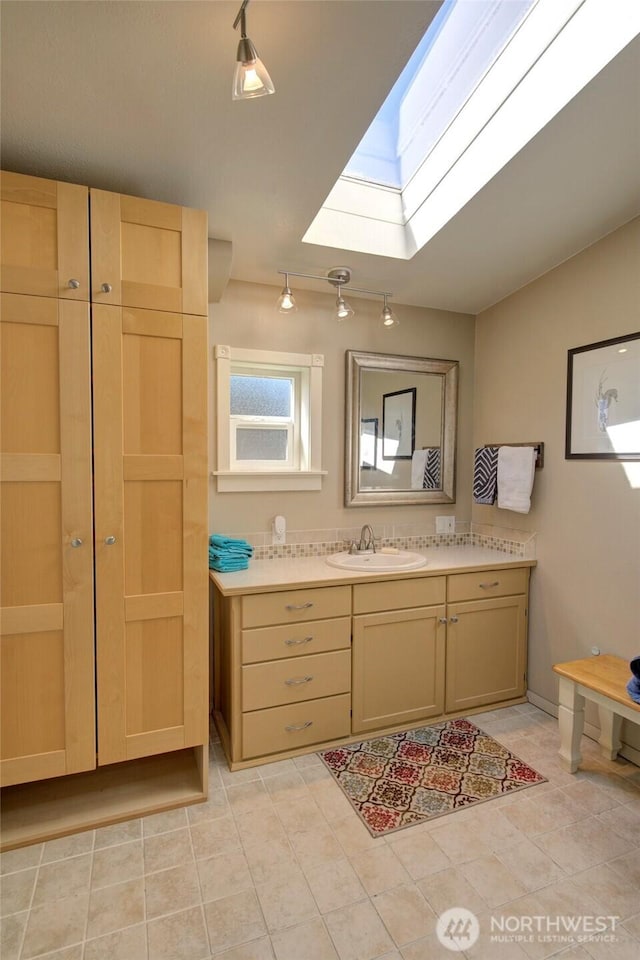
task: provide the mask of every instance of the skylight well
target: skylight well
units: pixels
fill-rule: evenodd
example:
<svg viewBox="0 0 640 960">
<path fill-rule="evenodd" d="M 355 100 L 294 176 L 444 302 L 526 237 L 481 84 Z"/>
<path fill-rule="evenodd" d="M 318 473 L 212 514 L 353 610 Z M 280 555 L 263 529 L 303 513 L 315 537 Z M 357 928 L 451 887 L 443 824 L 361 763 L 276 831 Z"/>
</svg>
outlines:
<svg viewBox="0 0 640 960">
<path fill-rule="evenodd" d="M 567 104 L 584 86 L 640 32 L 640 4 L 613 0 L 445 0 L 303 239 L 307 242 L 409 260 L 520 150 Z"/>
</svg>

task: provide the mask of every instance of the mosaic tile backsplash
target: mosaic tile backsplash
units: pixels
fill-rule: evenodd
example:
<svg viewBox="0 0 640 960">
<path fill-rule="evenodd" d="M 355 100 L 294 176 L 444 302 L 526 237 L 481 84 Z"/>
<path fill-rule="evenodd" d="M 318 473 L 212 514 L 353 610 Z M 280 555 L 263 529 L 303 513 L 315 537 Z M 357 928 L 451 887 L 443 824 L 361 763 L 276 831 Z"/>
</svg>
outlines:
<svg viewBox="0 0 640 960">
<path fill-rule="evenodd" d="M 496 536 L 486 532 L 478 532 L 473 530 L 444 535 L 427 533 L 423 534 L 389 535 L 376 536 L 376 548 L 391 547 L 409 551 L 452 546 L 476 546 L 503 552 L 518 558 L 535 559 L 535 535 L 529 532 L 513 531 L 513 537 Z M 346 550 L 352 540 L 359 538 L 359 527 L 357 532 L 350 530 L 337 530 L 326 531 L 326 538 L 322 539 L 323 531 L 295 531 L 289 534 L 291 542 L 281 545 L 275 545 L 263 542 L 270 536 L 263 534 L 242 534 L 254 547 L 254 560 L 291 559 L 323 556 Z"/>
</svg>

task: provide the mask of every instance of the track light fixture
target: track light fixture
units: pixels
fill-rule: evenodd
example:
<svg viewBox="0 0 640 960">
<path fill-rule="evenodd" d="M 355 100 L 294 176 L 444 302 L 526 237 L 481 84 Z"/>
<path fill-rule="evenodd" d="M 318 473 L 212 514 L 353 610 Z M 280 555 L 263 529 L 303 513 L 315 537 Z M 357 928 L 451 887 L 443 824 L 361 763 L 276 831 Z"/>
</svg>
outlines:
<svg viewBox="0 0 640 960">
<path fill-rule="evenodd" d="M 254 45 L 247 35 L 246 30 L 246 16 L 245 11 L 250 0 L 243 0 L 239 11 L 233 24 L 235 30 L 240 23 L 241 33 L 241 38 L 238 45 L 235 71 L 233 81 L 232 100 L 250 99 L 275 93 L 275 88 L 267 70 L 260 58 Z"/>
<path fill-rule="evenodd" d="M 278 301 L 279 312 L 286 313 L 297 308 L 289 284 L 289 277 L 291 276 L 327 282 L 337 289 L 334 317 L 339 323 L 356 315 L 355 311 L 345 299 L 344 293 L 345 288 L 357 293 L 369 294 L 383 298 L 383 308 L 381 316 L 382 325 L 386 328 L 400 324 L 386 301 L 392 295 L 388 292 L 370 290 L 350 286 L 351 276 L 351 270 L 347 267 L 334 267 L 329 270 L 325 276 L 313 275 L 280 270 L 277 272 L 285 276 L 285 285 Z"/>
</svg>

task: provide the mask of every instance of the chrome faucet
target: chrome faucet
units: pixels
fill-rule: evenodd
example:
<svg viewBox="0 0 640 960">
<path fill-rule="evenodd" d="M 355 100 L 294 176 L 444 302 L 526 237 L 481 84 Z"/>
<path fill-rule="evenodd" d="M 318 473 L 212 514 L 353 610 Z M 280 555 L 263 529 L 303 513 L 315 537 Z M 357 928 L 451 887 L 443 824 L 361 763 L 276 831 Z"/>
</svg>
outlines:
<svg viewBox="0 0 640 960">
<path fill-rule="evenodd" d="M 375 553 L 376 551 L 375 544 L 375 540 L 372 528 L 369 524 L 365 524 L 361 530 L 360 538 L 358 546 L 358 550 L 363 552 L 370 549 Z"/>
</svg>

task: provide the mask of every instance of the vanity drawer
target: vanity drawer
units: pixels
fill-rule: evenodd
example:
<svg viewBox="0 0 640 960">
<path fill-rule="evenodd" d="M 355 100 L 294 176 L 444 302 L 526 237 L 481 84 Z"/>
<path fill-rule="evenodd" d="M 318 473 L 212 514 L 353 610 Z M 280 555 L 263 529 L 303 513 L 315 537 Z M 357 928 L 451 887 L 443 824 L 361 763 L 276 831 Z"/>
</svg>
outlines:
<svg viewBox="0 0 640 960">
<path fill-rule="evenodd" d="M 438 576 L 372 583 L 355 584 L 353 588 L 353 613 L 358 614 L 406 608 L 413 608 L 444 603 L 446 594 L 445 576 Z"/>
<path fill-rule="evenodd" d="M 453 602 L 526 593 L 528 588 L 529 567 L 512 569 L 484 570 L 472 573 L 450 575 L 448 578 L 447 597 L 448 602 Z"/>
<path fill-rule="evenodd" d="M 343 616 L 348 616 L 351 611 L 351 586 L 334 586 L 336 587 L 313 588 L 245 596 L 242 600 L 242 624 L 243 628 L 304 621 Z"/>
<path fill-rule="evenodd" d="M 272 662 L 247 665 L 242 668 L 242 708 L 244 712 L 349 692 L 351 684 L 351 657 L 349 649 L 299 658 L 277 660 Z"/>
<path fill-rule="evenodd" d="M 242 725 L 243 759 L 299 748 L 310 744 L 330 741 L 351 735 L 350 724 L 351 698 L 349 693 L 341 695 L 243 714 Z"/>
<path fill-rule="evenodd" d="M 246 630 L 242 631 L 242 663 L 247 664 L 319 653 L 349 648 L 351 640 L 351 621 L 349 617 L 306 622 L 300 626 L 292 625 L 284 625 Z"/>
</svg>

